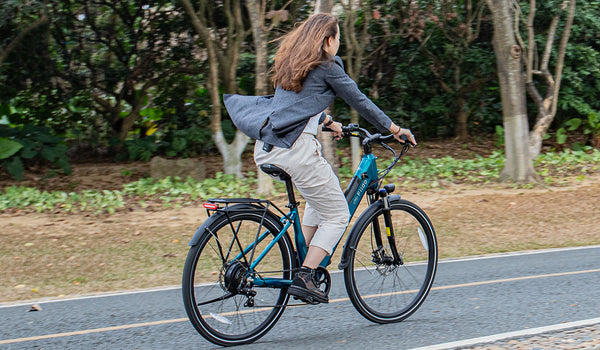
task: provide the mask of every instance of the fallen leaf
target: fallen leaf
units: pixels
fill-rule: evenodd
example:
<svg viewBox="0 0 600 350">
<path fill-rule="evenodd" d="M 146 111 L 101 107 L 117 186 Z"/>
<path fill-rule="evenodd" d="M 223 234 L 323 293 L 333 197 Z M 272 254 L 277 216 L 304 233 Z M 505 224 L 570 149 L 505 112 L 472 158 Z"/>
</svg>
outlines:
<svg viewBox="0 0 600 350">
<path fill-rule="evenodd" d="M 40 311 L 42 310 L 41 306 L 37 304 L 33 304 L 28 311 L 29 312 L 36 311 Z"/>
<path fill-rule="evenodd" d="M 179 241 L 179 239 L 173 239 L 172 243 L 178 243 Z"/>
<path fill-rule="evenodd" d="M 33 243 L 29 242 L 27 243 L 25 243 L 24 246 L 28 247 L 33 246 Z"/>
<path fill-rule="evenodd" d="M 168 254 L 164 254 L 163 257 L 177 257 L 177 254 L 169 253 Z"/>
<path fill-rule="evenodd" d="M 39 292 L 37 288 L 32 288 L 31 291 L 35 293 L 38 293 Z"/>
</svg>

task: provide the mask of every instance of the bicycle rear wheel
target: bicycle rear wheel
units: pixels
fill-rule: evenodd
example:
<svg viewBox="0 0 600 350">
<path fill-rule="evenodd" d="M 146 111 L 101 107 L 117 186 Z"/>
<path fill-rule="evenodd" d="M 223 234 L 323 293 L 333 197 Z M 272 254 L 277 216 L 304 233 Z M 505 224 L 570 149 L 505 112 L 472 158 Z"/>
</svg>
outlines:
<svg viewBox="0 0 600 350">
<path fill-rule="evenodd" d="M 437 264 L 437 244 L 433 226 L 424 212 L 414 204 L 404 200 L 396 199 L 390 201 L 391 215 L 397 251 L 401 258 L 401 262 L 395 263 L 389 260 L 392 255 L 383 216 L 383 204 L 370 206 L 357 221 L 352 231 L 348 255 L 349 263 L 344 270 L 345 284 L 350 300 L 362 316 L 376 323 L 389 323 L 402 321 L 416 311 L 424 301 L 433 283 Z M 375 238 L 376 233 L 380 235 L 383 246 L 378 250 Z"/>
<path fill-rule="evenodd" d="M 229 218 L 221 213 L 214 214 L 209 220 L 214 220 L 206 229 L 198 244 L 190 248 L 184 268 L 182 290 L 185 308 L 191 322 L 198 332 L 208 340 L 218 345 L 229 346 L 251 343 L 263 336 L 273 327 L 283 312 L 288 301 L 286 288 L 257 287 L 248 283 L 247 274 L 251 252 L 241 252 L 256 240 L 257 232 L 262 234 L 268 231 L 267 237 L 258 244 L 253 258 L 256 259 L 281 228 L 279 220 L 273 215 L 266 215 L 263 220 L 263 213 L 249 211 L 245 212 L 235 211 L 229 212 Z M 256 267 L 254 279 L 269 278 L 291 279 L 293 250 L 288 234 L 284 234 Z"/>
</svg>

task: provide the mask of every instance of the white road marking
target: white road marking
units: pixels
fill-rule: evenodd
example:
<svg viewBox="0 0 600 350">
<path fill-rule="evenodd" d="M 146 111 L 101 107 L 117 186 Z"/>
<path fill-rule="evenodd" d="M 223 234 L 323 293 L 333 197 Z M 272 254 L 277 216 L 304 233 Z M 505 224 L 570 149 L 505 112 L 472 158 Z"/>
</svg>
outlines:
<svg viewBox="0 0 600 350">
<path fill-rule="evenodd" d="M 495 334 L 487 336 L 474 338 L 422 347 L 410 349 L 408 350 L 440 350 L 457 348 L 470 346 L 474 346 L 478 344 L 487 344 L 496 342 L 501 340 L 519 337 L 538 335 L 544 333 L 561 331 L 566 329 L 590 326 L 600 324 L 600 318 L 594 318 L 590 319 L 564 323 L 547 326 L 504 333 Z"/>
</svg>

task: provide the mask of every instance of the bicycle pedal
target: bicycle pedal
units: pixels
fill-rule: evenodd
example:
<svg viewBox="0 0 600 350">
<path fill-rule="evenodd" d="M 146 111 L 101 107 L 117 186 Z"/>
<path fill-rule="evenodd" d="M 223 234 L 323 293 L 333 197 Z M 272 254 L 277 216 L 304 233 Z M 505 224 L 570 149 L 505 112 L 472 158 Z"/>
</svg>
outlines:
<svg viewBox="0 0 600 350">
<path fill-rule="evenodd" d="M 321 303 L 319 301 L 315 301 L 312 297 L 307 297 L 306 299 L 302 299 L 302 298 L 296 296 L 292 296 L 293 299 L 296 300 L 303 302 L 304 304 L 311 305 L 317 305 Z M 299 305 L 303 305 L 301 304 L 296 304 Z"/>
</svg>

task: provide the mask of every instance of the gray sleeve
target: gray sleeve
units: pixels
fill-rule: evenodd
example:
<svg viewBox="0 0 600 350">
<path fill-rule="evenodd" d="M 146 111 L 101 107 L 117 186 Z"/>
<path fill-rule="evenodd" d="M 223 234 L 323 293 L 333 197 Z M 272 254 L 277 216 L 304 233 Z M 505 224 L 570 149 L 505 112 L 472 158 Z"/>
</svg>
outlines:
<svg viewBox="0 0 600 350">
<path fill-rule="evenodd" d="M 356 83 L 349 77 L 344 70 L 339 57 L 336 57 L 336 62 L 331 64 L 325 71 L 325 79 L 327 83 L 334 91 L 336 95 L 340 97 L 348 104 L 352 107 L 363 117 L 382 132 L 388 132 L 392 122 L 390 118 L 379 108 L 364 94 L 359 89 Z"/>
</svg>

